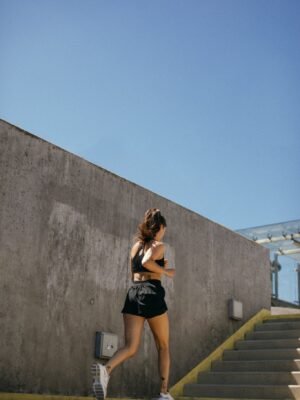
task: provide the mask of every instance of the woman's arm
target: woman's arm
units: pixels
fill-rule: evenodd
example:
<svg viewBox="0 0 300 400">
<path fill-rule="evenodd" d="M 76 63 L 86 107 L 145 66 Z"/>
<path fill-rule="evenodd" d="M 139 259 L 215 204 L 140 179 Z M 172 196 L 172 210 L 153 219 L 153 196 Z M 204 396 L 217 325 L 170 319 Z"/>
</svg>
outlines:
<svg viewBox="0 0 300 400">
<path fill-rule="evenodd" d="M 155 259 L 159 259 L 160 255 L 164 253 L 164 243 L 160 243 L 153 246 L 153 245 L 148 249 L 144 255 L 144 256 L 141 263 L 147 269 L 152 272 L 163 274 L 166 274 L 166 270 L 157 263 L 156 264 Z"/>
<path fill-rule="evenodd" d="M 132 282 L 134 278 L 134 274 L 132 270 L 132 259 L 130 254 L 129 259 L 130 266 L 131 278 Z"/>
</svg>

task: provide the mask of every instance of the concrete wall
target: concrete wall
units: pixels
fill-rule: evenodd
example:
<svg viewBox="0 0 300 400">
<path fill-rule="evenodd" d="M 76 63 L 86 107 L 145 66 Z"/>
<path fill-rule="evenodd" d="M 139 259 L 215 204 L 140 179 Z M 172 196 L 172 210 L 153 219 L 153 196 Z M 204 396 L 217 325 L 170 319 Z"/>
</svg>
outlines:
<svg viewBox="0 0 300 400">
<path fill-rule="evenodd" d="M 91 395 L 90 366 L 94 360 L 94 340 L 96 330 L 117 333 L 123 345 L 123 320 L 120 312 L 130 283 L 129 249 L 137 226 L 147 207 L 159 207 L 167 220 L 168 228 L 165 235 L 166 257 L 177 270 L 174 280 L 164 277 L 162 282 L 166 290 L 166 301 L 169 307 L 171 360 L 170 387 L 243 323 L 263 307 L 270 308 L 271 289 L 269 267 L 269 251 L 221 225 L 39 138 L 0 119 L 0 265 L 1 269 L 0 314 L 1 327 L 0 364 L 0 390 L 81 395 Z M 157 393 L 159 386 L 156 348 L 148 324 L 145 322 L 145 330 L 138 354 L 121 365 L 113 372 L 107 396 L 150 396 Z M 227 318 L 227 300 L 232 296 L 244 303 L 244 320 L 238 323 Z"/>
</svg>

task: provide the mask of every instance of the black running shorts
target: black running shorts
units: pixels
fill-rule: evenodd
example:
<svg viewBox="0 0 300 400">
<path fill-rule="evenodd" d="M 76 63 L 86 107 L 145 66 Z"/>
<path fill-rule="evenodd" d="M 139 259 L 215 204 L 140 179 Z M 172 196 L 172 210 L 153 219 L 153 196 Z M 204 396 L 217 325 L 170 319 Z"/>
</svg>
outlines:
<svg viewBox="0 0 300 400">
<path fill-rule="evenodd" d="M 164 297 L 165 297 L 165 290 L 161 283 L 160 279 L 152 279 L 144 281 L 134 281 L 132 285 L 128 290 L 123 308 L 120 313 L 125 313 L 132 314 L 149 318 L 162 314 L 168 310 Z"/>
</svg>

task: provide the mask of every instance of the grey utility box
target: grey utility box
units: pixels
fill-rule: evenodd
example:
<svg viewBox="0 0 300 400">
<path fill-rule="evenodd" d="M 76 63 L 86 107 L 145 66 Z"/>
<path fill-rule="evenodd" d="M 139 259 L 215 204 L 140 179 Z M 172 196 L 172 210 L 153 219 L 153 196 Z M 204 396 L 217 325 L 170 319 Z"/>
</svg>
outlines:
<svg viewBox="0 0 300 400">
<path fill-rule="evenodd" d="M 243 306 L 242 302 L 236 300 L 232 298 L 228 300 L 228 314 L 229 318 L 236 320 L 241 320 L 243 317 Z"/>
<path fill-rule="evenodd" d="M 110 358 L 116 351 L 118 347 L 118 337 L 116 334 L 104 332 L 96 332 L 95 354 L 96 359 L 97 358 Z"/>
</svg>

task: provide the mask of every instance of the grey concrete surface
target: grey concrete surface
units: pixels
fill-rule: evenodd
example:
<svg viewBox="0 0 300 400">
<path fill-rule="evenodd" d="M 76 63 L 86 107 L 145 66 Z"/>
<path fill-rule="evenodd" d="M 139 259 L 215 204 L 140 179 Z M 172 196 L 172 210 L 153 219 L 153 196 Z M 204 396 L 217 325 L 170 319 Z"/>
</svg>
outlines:
<svg viewBox="0 0 300 400">
<path fill-rule="evenodd" d="M 0 390 L 73 395 L 91 395 L 90 365 L 94 360 L 94 343 L 96 330 L 117 333 L 120 346 L 124 343 L 122 309 L 127 289 L 131 284 L 129 252 L 137 225 L 147 208 L 159 207 L 166 218 L 168 226 L 164 239 L 166 246 L 165 257 L 177 271 L 174 279 L 163 278 L 170 322 L 171 369 L 169 387 L 174 384 L 252 316 L 262 308 L 270 309 L 271 289 L 268 250 L 221 225 L 201 215 L 62 149 L 5 121 L 0 120 L 0 265 L 1 269 L 0 316 Z M 138 354 L 114 369 L 108 389 L 108 396 L 150 396 L 157 393 L 159 386 L 156 348 L 149 326 L 145 322 L 145 328 Z M 244 316 L 242 321 L 230 321 L 227 316 L 227 301 L 231 296 L 243 302 Z"/>
</svg>

